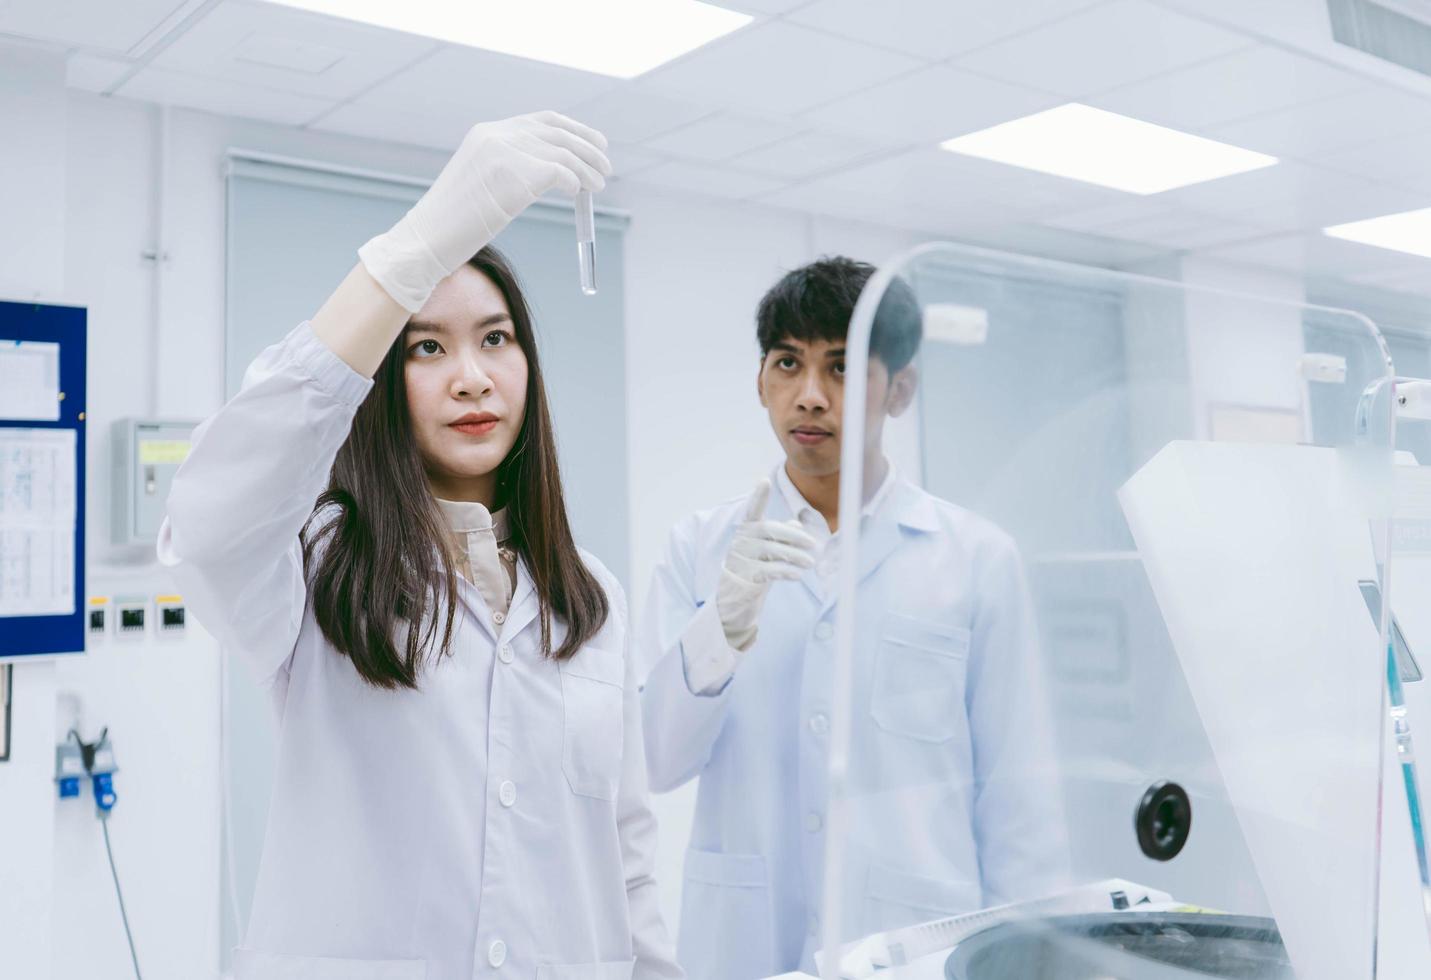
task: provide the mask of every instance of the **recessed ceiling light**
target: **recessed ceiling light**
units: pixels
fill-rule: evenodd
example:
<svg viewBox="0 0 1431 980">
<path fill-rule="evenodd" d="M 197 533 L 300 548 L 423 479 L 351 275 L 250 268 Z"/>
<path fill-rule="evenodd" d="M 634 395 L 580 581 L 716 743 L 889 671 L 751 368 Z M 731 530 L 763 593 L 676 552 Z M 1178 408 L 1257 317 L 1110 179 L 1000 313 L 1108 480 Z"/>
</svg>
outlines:
<svg viewBox="0 0 1431 980">
<path fill-rule="evenodd" d="M 1076 103 L 1071 103 L 940 143 L 946 150 L 1142 195 L 1151 194 L 1274 165 L 1277 158 Z"/>
<path fill-rule="evenodd" d="M 1332 237 L 1425 257 L 1431 258 L 1431 208 L 1415 210 L 1341 224 L 1325 228 L 1323 233 Z"/>
<path fill-rule="evenodd" d="M 749 24 L 753 17 L 696 0 L 512 0 L 506 3 L 452 2 L 448 0 L 268 0 L 273 3 L 435 39 L 620 78 L 632 78 Z"/>
</svg>

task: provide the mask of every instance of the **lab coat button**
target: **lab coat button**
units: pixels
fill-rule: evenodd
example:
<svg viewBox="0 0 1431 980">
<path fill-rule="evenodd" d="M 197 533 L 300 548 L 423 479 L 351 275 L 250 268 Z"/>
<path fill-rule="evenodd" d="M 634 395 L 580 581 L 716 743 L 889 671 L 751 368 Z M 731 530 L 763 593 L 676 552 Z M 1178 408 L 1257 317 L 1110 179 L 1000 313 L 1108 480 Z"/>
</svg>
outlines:
<svg viewBox="0 0 1431 980">
<path fill-rule="evenodd" d="M 510 644 L 505 644 L 500 647 L 498 654 L 498 658 L 502 664 L 509 664 L 513 662 L 514 654 Z"/>
<path fill-rule="evenodd" d="M 816 627 L 814 633 L 815 637 L 820 640 L 829 640 L 833 635 L 833 627 L 827 622 L 821 622 Z"/>
<path fill-rule="evenodd" d="M 510 780 L 504 780 L 499 787 L 499 800 L 503 807 L 511 808 L 515 803 L 517 794 L 515 784 Z"/>
<path fill-rule="evenodd" d="M 828 732 L 829 728 L 828 717 L 823 713 L 814 713 L 809 720 L 809 727 L 812 733 L 818 736 L 823 736 Z"/>
<path fill-rule="evenodd" d="M 805 825 L 808 832 L 813 834 L 818 832 L 822 829 L 823 821 L 821 814 L 817 812 L 811 812 L 806 815 Z"/>
<path fill-rule="evenodd" d="M 505 623 L 506 617 L 504 613 L 500 612 L 494 613 L 492 618 L 494 623 L 499 626 Z"/>
<path fill-rule="evenodd" d="M 490 965 L 494 968 L 498 968 L 505 962 L 507 950 L 505 943 L 499 939 L 490 944 L 487 957 Z"/>
</svg>

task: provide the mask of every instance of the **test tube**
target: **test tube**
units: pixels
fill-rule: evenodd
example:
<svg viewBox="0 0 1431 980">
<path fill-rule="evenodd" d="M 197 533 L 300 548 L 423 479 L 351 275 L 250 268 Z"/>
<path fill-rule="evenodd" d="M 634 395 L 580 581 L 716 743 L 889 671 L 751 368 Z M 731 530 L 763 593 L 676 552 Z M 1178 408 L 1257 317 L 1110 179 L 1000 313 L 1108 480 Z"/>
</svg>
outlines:
<svg viewBox="0 0 1431 980">
<path fill-rule="evenodd" d="M 595 275 L 595 228 L 593 196 L 591 191 L 582 189 L 577 192 L 575 203 L 575 220 L 580 283 L 581 292 L 586 295 L 595 295 L 597 291 Z"/>
</svg>

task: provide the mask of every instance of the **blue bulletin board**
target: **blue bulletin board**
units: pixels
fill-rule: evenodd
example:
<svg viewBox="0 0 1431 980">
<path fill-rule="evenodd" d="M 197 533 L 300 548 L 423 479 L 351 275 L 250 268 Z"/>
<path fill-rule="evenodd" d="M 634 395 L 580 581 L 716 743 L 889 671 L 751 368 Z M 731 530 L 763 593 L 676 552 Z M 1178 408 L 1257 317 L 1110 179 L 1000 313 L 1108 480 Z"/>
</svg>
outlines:
<svg viewBox="0 0 1431 980">
<path fill-rule="evenodd" d="M 86 312 L 84 308 L 0 301 L 0 663 L 85 652 L 85 552 Z"/>
</svg>

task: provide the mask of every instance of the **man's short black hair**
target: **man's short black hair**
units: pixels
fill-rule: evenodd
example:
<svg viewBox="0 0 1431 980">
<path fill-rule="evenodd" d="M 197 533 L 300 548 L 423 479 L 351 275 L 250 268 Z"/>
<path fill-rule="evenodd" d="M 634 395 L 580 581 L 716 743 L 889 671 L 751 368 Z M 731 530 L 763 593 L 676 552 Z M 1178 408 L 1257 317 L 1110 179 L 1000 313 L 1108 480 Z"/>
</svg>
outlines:
<svg viewBox="0 0 1431 980">
<path fill-rule="evenodd" d="M 778 342 L 793 340 L 803 342 L 822 341 L 841 343 L 846 339 L 856 300 L 875 271 L 875 266 L 843 256 L 827 256 L 787 273 L 764 295 L 757 310 L 757 335 L 763 359 Z M 916 354 L 922 337 L 922 312 L 913 290 L 903 279 L 894 278 L 877 308 L 870 344 L 871 354 L 878 357 L 892 374 L 906 366 Z"/>
</svg>

